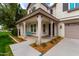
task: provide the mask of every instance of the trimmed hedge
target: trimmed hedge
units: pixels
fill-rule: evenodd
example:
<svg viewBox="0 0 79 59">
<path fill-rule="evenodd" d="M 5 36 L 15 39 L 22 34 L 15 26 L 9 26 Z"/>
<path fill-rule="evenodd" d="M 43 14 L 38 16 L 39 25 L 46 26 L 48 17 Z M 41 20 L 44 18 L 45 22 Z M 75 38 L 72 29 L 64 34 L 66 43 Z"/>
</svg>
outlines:
<svg viewBox="0 0 79 59">
<path fill-rule="evenodd" d="M 17 30 L 18 29 L 14 28 L 13 29 L 11 32 L 14 36 L 17 36 Z"/>
</svg>

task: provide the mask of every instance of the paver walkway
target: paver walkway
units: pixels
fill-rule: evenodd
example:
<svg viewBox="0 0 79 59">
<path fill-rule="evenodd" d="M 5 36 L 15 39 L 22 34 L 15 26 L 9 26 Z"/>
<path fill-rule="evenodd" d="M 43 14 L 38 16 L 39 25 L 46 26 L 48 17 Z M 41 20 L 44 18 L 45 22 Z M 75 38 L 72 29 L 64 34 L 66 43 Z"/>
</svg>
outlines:
<svg viewBox="0 0 79 59">
<path fill-rule="evenodd" d="M 51 48 L 48 52 L 43 55 L 46 56 L 79 56 L 79 39 L 72 39 L 66 38 L 64 39 L 55 46 L 56 47 Z"/>
</svg>

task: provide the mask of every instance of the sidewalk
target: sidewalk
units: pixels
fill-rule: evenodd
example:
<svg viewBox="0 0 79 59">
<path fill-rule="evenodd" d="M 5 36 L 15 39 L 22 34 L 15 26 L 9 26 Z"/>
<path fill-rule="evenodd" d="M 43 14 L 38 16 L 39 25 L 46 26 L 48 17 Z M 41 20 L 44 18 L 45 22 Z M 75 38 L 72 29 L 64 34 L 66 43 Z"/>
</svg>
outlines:
<svg viewBox="0 0 79 59">
<path fill-rule="evenodd" d="M 41 53 L 36 50 L 30 46 L 28 45 L 31 44 L 27 41 L 24 41 L 24 42 L 16 44 L 10 45 L 12 51 L 14 56 L 39 56 Z"/>
</svg>

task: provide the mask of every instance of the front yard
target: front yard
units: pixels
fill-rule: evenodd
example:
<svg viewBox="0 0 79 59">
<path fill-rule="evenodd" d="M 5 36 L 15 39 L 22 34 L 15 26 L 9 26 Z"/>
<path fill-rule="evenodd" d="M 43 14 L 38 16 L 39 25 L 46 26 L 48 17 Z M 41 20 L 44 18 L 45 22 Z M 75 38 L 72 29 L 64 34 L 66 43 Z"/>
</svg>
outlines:
<svg viewBox="0 0 79 59">
<path fill-rule="evenodd" d="M 13 56 L 12 52 L 9 46 L 10 45 L 16 43 L 13 39 L 8 36 L 11 35 L 9 32 L 0 32 L 0 56 Z M 44 43 L 43 43 L 40 45 L 36 45 L 35 43 L 31 44 L 31 47 L 35 48 L 37 50 L 43 54 L 47 52 L 47 51 L 53 47 L 59 42 L 63 39 L 61 37 L 57 37 L 48 42 Z M 22 39 L 21 41 L 23 41 Z"/>
<path fill-rule="evenodd" d="M 9 46 L 10 44 L 14 44 L 16 42 L 9 37 L 9 34 L 11 33 L 7 32 L 0 32 L 0 56 L 12 56 L 13 55 L 11 51 Z"/>
</svg>

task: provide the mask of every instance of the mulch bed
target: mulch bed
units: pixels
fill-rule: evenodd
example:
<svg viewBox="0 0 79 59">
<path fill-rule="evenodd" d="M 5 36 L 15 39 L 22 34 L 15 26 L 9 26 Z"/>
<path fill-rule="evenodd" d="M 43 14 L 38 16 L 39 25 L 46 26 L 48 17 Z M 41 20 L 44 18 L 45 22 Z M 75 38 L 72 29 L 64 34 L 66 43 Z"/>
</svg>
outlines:
<svg viewBox="0 0 79 59">
<path fill-rule="evenodd" d="M 31 46 L 43 54 L 47 52 L 47 51 L 53 47 L 63 39 L 64 38 L 57 36 L 59 37 L 56 37 L 50 41 L 45 43 L 43 43 L 40 45 L 36 45 L 36 43 L 31 44 Z"/>
<path fill-rule="evenodd" d="M 19 37 L 13 36 L 17 41 L 21 42 L 25 41 L 23 38 Z"/>
</svg>

